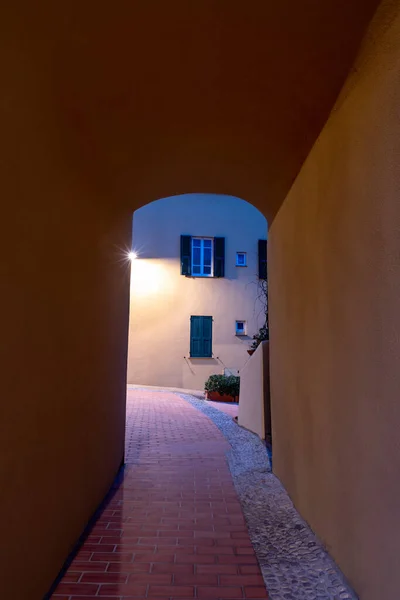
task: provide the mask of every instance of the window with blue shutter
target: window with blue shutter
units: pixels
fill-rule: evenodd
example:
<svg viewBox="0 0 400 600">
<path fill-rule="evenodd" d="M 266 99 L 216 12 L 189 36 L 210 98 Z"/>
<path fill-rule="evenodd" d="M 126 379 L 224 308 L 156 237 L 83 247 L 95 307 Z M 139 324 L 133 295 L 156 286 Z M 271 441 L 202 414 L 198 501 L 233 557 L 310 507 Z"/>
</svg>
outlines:
<svg viewBox="0 0 400 600">
<path fill-rule="evenodd" d="M 212 357 L 212 316 L 191 316 L 190 333 L 190 357 L 195 358 L 205 358 Z"/>
<path fill-rule="evenodd" d="M 192 237 L 192 276 L 213 277 L 213 238 L 204 238 Z"/>
<path fill-rule="evenodd" d="M 186 276 L 197 277 L 225 277 L 225 238 L 219 237 L 215 238 L 195 237 L 187 235 L 181 235 L 181 274 Z"/>
</svg>

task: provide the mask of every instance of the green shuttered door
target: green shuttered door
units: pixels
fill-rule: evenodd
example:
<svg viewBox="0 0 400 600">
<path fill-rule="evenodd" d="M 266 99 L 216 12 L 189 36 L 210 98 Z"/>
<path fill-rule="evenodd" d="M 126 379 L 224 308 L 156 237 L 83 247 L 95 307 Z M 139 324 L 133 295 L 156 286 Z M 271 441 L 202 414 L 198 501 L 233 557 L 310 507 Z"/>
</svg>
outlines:
<svg viewBox="0 0 400 600">
<path fill-rule="evenodd" d="M 212 357 L 212 316 L 192 316 L 191 319 L 190 344 L 190 357 Z"/>
</svg>

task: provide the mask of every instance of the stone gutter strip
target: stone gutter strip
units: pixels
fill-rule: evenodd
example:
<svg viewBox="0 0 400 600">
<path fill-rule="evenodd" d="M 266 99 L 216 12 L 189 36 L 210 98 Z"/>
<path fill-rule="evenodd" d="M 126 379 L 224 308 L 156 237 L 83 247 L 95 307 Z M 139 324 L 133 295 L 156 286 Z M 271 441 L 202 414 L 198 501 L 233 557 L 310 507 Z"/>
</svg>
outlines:
<svg viewBox="0 0 400 600">
<path fill-rule="evenodd" d="M 342 573 L 308 525 L 299 515 L 281 483 L 272 473 L 265 445 L 258 436 L 238 426 L 230 416 L 208 405 L 206 401 L 188 394 L 177 394 L 211 419 L 228 440 L 232 448 L 226 456 L 247 524 L 251 540 L 257 556 L 267 589 L 271 600 L 357 600 L 355 593 L 351 590 Z"/>
</svg>

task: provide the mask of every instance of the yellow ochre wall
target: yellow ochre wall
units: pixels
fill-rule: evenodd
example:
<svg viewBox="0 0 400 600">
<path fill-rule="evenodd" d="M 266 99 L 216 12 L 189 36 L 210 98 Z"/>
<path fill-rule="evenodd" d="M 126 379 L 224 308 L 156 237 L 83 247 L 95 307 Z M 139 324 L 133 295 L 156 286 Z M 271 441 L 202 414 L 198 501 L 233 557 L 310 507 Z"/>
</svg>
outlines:
<svg viewBox="0 0 400 600">
<path fill-rule="evenodd" d="M 398 3 L 387 3 L 377 15 L 335 108 L 270 230 L 269 255 L 271 329 L 271 364 L 274 470 L 287 489 L 298 509 L 325 543 L 362 600 L 390 599 L 399 598 L 400 476 L 400 309 L 400 15 Z"/>
</svg>

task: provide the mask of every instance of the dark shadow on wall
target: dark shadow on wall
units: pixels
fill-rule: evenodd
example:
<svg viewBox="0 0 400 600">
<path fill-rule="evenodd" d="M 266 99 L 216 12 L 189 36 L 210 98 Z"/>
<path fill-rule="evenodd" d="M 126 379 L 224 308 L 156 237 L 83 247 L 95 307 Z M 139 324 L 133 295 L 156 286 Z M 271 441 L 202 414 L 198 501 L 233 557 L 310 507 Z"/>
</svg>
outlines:
<svg viewBox="0 0 400 600">
<path fill-rule="evenodd" d="M 50 600 L 55 592 L 57 587 L 61 583 L 64 576 L 67 572 L 73 561 L 91 533 L 97 522 L 107 508 L 109 504 L 119 490 L 124 481 L 125 471 L 125 466 L 123 463 L 114 481 L 104 499 L 90 518 L 87 524 L 67 558 L 48 592 L 43 596 L 43 600 Z M 115 517 L 113 517 L 113 521 L 115 524 Z"/>
</svg>

